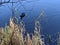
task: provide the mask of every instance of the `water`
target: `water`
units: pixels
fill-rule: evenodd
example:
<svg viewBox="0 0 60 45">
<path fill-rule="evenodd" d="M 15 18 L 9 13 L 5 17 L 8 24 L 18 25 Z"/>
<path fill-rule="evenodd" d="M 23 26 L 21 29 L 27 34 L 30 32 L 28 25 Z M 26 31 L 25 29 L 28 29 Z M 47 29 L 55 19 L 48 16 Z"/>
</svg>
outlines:
<svg viewBox="0 0 60 45">
<path fill-rule="evenodd" d="M 23 2 L 24 7 L 28 10 L 32 9 L 33 7 L 33 10 L 31 11 L 26 11 L 20 6 L 21 7 L 17 10 L 19 11 L 18 14 L 19 16 L 22 12 L 26 12 L 26 16 L 27 15 L 24 19 L 24 21 L 26 25 L 26 30 L 29 32 L 33 32 L 34 28 L 34 20 L 39 16 L 41 11 L 44 10 L 45 12 L 44 18 L 39 20 L 42 20 L 40 21 L 41 23 L 41 32 L 44 34 L 52 34 L 53 35 L 57 33 L 58 32 L 60 32 L 60 0 L 40 0 L 40 1 L 28 3 L 27 2 Z M 9 22 L 9 18 L 11 17 L 11 10 L 6 6 L 9 5 L 11 8 L 10 4 L 6 4 L 5 3 L 5 8 L 4 6 L 0 7 L 0 27 L 4 27 L 7 22 Z M 53 44 L 51 45 L 55 45 L 57 44 Z M 55 36 L 56 38 L 56 35 Z"/>
</svg>

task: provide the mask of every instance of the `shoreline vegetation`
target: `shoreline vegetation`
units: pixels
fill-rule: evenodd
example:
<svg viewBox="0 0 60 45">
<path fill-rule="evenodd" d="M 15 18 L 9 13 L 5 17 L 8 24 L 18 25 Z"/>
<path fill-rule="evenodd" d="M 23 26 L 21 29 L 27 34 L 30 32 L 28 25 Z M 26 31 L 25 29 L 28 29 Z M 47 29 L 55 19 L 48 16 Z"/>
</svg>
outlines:
<svg viewBox="0 0 60 45">
<path fill-rule="evenodd" d="M 38 20 L 35 21 L 35 25 L 34 34 L 33 33 L 31 38 L 30 35 L 28 32 L 25 32 L 25 25 L 23 21 L 20 22 L 20 24 L 18 24 L 18 21 L 16 17 L 13 18 L 10 18 L 10 25 L 8 27 L 6 24 L 5 28 L 0 28 L 0 45 L 45 45 L 44 40 L 45 39 L 41 38 L 40 31 L 40 24 Z M 27 33 L 26 36 L 23 34 Z"/>
</svg>

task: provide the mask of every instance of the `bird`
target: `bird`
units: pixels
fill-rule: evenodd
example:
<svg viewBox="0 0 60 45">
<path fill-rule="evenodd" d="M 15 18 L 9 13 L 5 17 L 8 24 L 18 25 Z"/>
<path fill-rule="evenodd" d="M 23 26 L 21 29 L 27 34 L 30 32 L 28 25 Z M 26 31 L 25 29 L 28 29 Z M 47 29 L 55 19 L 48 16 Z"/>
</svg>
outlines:
<svg viewBox="0 0 60 45">
<path fill-rule="evenodd" d="M 25 16 L 25 13 L 23 12 L 20 16 L 21 21 Z"/>
</svg>

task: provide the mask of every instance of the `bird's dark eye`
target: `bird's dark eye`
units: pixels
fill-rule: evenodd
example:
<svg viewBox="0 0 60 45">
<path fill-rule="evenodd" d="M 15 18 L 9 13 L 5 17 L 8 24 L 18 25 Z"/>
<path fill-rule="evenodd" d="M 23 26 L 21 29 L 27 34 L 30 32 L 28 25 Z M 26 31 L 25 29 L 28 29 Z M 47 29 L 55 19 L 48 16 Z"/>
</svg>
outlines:
<svg viewBox="0 0 60 45">
<path fill-rule="evenodd" d="M 22 16 L 25 16 L 25 13 L 22 13 Z"/>
</svg>

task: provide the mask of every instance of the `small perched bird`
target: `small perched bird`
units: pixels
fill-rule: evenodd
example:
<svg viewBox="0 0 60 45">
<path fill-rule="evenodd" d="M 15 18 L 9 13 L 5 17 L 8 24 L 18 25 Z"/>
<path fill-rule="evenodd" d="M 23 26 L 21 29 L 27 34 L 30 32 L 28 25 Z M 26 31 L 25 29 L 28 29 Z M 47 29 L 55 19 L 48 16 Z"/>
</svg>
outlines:
<svg viewBox="0 0 60 45">
<path fill-rule="evenodd" d="M 21 21 L 25 16 L 25 13 L 23 12 L 20 16 Z"/>
</svg>

